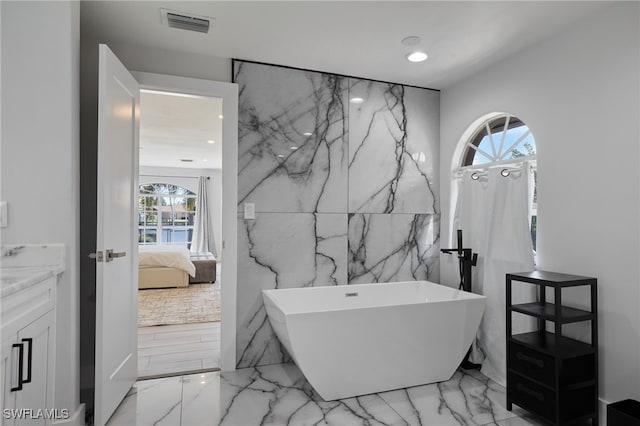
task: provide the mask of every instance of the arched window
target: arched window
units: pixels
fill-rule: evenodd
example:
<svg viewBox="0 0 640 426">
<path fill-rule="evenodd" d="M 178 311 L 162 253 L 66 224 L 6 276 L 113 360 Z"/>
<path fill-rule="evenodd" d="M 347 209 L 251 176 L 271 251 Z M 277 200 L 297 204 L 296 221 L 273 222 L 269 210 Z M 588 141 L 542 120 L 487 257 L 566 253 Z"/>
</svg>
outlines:
<svg viewBox="0 0 640 426">
<path fill-rule="evenodd" d="M 518 118 L 508 114 L 500 114 L 485 121 L 479 126 L 467 143 L 461 166 L 482 165 L 488 165 L 526 157 L 535 157 L 536 153 L 535 139 L 527 125 Z"/>
<path fill-rule="evenodd" d="M 481 169 L 495 165 L 507 164 L 525 159 L 533 162 L 533 176 L 534 184 L 531 211 L 531 234 L 534 251 L 536 249 L 537 225 L 537 171 L 535 162 L 537 153 L 535 139 L 529 127 L 519 118 L 507 113 L 497 113 L 480 120 L 470 134 L 465 145 L 459 165 L 459 169 L 474 168 Z"/>
<path fill-rule="evenodd" d="M 190 246 L 193 232 L 194 219 L 196 207 L 196 194 L 188 189 L 173 184 L 161 183 L 139 184 L 139 245 L 160 244 L 173 244 Z"/>
</svg>

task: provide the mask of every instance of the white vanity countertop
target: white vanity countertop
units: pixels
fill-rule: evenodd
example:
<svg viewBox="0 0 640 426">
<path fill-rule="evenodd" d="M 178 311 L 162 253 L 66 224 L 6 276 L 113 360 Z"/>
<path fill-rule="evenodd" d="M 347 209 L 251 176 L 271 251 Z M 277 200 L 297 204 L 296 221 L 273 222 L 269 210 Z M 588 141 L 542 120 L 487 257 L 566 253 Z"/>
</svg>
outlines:
<svg viewBox="0 0 640 426">
<path fill-rule="evenodd" d="M 3 245 L 0 250 L 0 298 L 16 293 L 48 278 L 62 273 L 65 269 L 65 244 L 23 244 L 21 245 Z"/>
</svg>

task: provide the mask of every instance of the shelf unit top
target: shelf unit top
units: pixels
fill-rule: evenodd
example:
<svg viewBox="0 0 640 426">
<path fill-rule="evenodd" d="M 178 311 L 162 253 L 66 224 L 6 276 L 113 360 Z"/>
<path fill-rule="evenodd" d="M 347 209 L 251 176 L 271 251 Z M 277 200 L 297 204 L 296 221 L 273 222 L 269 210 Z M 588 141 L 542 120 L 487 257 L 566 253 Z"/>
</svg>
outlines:
<svg viewBox="0 0 640 426">
<path fill-rule="evenodd" d="M 553 272 L 538 270 L 524 272 L 512 273 L 506 274 L 506 277 L 511 279 L 511 280 L 536 284 L 541 284 L 556 287 L 565 287 L 587 285 L 594 285 L 598 282 L 596 278 Z"/>
</svg>

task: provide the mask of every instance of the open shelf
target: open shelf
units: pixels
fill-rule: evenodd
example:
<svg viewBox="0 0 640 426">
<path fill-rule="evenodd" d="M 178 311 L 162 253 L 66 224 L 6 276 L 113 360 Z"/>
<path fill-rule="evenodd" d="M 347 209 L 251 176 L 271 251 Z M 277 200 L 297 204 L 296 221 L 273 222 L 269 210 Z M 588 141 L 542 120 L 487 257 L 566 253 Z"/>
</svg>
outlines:
<svg viewBox="0 0 640 426">
<path fill-rule="evenodd" d="M 555 309 L 556 305 L 552 303 L 547 303 L 543 304 L 539 302 L 535 302 L 531 303 L 521 304 L 511 306 L 512 312 L 517 312 L 550 321 L 558 321 L 562 323 L 570 323 L 591 320 L 594 314 L 588 311 L 562 306 L 560 309 L 560 317 L 556 317 Z"/>
</svg>

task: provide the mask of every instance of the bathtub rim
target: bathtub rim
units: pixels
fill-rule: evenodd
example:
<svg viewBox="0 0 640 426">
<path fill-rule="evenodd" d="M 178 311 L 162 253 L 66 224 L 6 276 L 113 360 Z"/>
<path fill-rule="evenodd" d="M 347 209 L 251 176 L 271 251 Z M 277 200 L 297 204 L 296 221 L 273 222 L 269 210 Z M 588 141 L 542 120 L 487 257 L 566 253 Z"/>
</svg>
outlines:
<svg viewBox="0 0 640 426">
<path fill-rule="evenodd" d="M 399 307 L 403 307 L 458 302 L 471 301 L 483 299 L 486 301 L 487 296 L 462 290 L 442 284 L 424 280 L 418 281 L 407 281 L 383 283 L 367 283 L 305 287 L 266 289 L 261 290 L 263 297 L 268 297 L 271 301 L 285 316 L 294 315 L 302 315 L 306 314 L 351 311 L 357 311 L 367 309 Z M 289 290 L 298 291 L 305 289 L 316 289 L 341 287 L 350 288 L 381 285 L 401 285 L 409 283 L 426 283 L 441 286 L 456 291 L 460 293 L 464 293 L 465 297 L 457 299 L 449 299 L 433 301 L 419 301 L 408 303 L 406 302 L 394 304 L 375 304 L 364 306 L 345 307 L 329 309 L 321 309 L 289 312 L 285 311 L 272 294 L 276 292 Z"/>
</svg>

